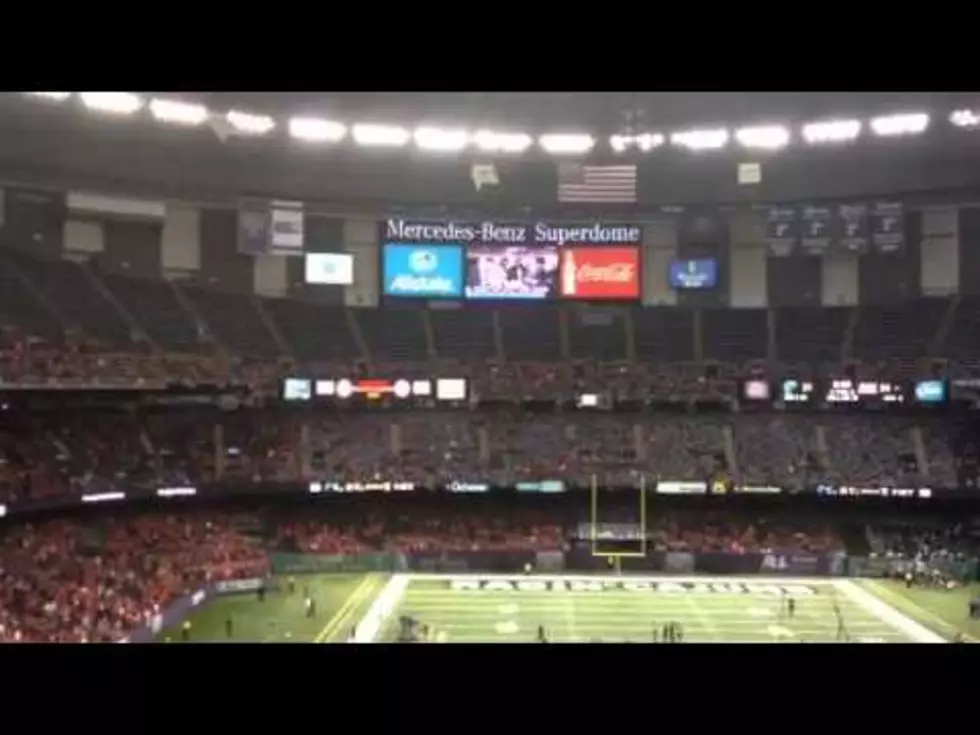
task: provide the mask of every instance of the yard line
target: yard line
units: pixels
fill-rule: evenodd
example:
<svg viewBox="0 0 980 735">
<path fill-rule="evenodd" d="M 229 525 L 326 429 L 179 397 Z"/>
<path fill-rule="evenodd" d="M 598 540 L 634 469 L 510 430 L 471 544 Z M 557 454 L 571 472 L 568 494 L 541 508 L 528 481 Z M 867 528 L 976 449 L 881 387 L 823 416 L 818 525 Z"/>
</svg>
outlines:
<svg viewBox="0 0 980 735">
<path fill-rule="evenodd" d="M 367 574 L 355 588 L 337 611 L 328 621 L 318 634 L 313 639 L 313 643 L 323 643 L 333 636 L 353 613 L 356 607 L 373 588 L 377 581 L 373 575 Z"/>
</svg>

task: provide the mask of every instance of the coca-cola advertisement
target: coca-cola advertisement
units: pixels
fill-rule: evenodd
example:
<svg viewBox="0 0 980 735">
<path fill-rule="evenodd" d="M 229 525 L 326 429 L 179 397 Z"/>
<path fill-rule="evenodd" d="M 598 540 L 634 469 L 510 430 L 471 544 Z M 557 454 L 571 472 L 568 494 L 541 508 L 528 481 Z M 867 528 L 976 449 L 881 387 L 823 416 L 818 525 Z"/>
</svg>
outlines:
<svg viewBox="0 0 980 735">
<path fill-rule="evenodd" d="M 639 249 L 635 247 L 571 247 L 563 249 L 562 254 L 560 281 L 560 290 L 562 297 L 570 299 L 595 300 L 638 300 L 641 294 L 640 259 Z"/>
<path fill-rule="evenodd" d="M 467 254 L 467 274 L 465 292 L 467 299 L 510 299 L 543 300 L 553 298 L 556 292 L 559 263 L 558 248 L 551 246 L 506 246 L 479 244 L 469 246 Z"/>
</svg>

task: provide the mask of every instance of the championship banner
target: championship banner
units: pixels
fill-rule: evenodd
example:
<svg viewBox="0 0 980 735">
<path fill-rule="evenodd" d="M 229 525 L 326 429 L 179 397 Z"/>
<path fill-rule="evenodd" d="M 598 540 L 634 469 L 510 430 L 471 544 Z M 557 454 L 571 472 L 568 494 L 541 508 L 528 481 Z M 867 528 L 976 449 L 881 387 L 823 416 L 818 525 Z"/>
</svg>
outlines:
<svg viewBox="0 0 980 735">
<path fill-rule="evenodd" d="M 800 242 L 800 249 L 804 255 L 817 256 L 825 255 L 830 249 L 835 237 L 834 227 L 835 221 L 833 209 L 829 206 L 815 206 L 807 205 L 802 208 L 802 230 Z"/>
<path fill-rule="evenodd" d="M 800 234 L 799 212 L 796 208 L 788 207 L 772 207 L 767 210 L 766 223 L 766 234 L 770 257 L 787 257 L 792 255 L 797 247 Z"/>
<path fill-rule="evenodd" d="M 273 253 L 284 255 L 302 255 L 305 243 L 304 230 L 304 212 L 302 203 L 256 200 L 247 200 L 239 203 L 237 248 L 239 253 L 250 255 L 259 255 Z"/>
<path fill-rule="evenodd" d="M 281 254 L 302 254 L 305 242 L 304 227 L 304 220 L 305 216 L 302 203 L 292 202 L 274 201 L 271 206 L 271 247 L 274 252 Z"/>
<path fill-rule="evenodd" d="M 869 208 L 867 204 L 860 203 L 858 204 L 840 204 L 837 209 L 839 234 L 837 241 L 837 246 L 840 251 L 852 253 L 859 255 L 867 253 L 869 243 Z"/>
<path fill-rule="evenodd" d="M 902 202 L 875 202 L 872 207 L 872 241 L 876 250 L 881 253 L 893 253 L 902 249 L 905 243 L 904 208 Z"/>
<path fill-rule="evenodd" d="M 271 226 L 271 215 L 268 203 L 263 201 L 250 200 L 241 202 L 238 209 L 237 228 L 237 249 L 239 253 L 247 255 L 261 255 L 267 253 L 269 249 Z"/>
</svg>

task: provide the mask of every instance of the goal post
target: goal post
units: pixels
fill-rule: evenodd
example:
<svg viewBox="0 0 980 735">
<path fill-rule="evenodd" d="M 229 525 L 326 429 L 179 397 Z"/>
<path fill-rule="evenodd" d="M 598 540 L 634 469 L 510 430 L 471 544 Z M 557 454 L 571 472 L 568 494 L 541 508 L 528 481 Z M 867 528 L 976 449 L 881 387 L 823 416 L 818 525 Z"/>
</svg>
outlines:
<svg viewBox="0 0 980 735">
<path fill-rule="evenodd" d="M 597 476 L 594 472 L 591 476 L 590 491 L 591 495 L 590 532 L 591 555 L 601 557 L 605 557 L 615 568 L 617 572 L 621 571 L 621 559 L 626 558 L 643 558 L 647 556 L 648 547 L 647 526 L 647 505 L 646 482 L 645 476 L 641 474 L 637 500 L 639 520 L 638 528 L 639 534 L 635 550 L 624 551 L 621 547 L 603 547 L 603 539 L 599 538 L 601 525 L 599 502 L 599 486 Z"/>
</svg>

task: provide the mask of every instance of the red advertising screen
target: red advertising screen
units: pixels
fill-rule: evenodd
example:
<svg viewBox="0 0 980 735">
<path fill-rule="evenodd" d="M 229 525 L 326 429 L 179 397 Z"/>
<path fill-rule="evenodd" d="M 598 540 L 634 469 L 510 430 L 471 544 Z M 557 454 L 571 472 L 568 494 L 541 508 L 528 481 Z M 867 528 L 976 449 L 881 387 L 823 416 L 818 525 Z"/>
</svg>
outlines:
<svg viewBox="0 0 980 735">
<path fill-rule="evenodd" d="M 641 294 L 640 258 L 638 247 L 578 247 L 563 247 L 561 255 L 560 292 L 563 298 L 589 300 L 623 300 L 638 299 Z"/>
</svg>

